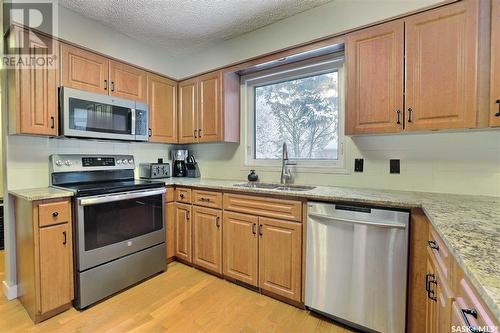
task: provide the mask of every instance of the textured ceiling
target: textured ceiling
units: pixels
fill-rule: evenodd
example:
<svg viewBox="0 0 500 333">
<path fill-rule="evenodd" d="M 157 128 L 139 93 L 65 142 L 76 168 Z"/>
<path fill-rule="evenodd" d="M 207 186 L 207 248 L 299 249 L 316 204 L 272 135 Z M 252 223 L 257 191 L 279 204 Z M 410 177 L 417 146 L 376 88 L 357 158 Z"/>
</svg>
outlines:
<svg viewBox="0 0 500 333">
<path fill-rule="evenodd" d="M 320 5 L 330 2 L 332 0 L 141 0 L 58 0 L 61 5 L 104 24 L 131 37 L 166 48 L 173 54 L 178 54 L 196 51 L 210 44 L 235 37 Z"/>
</svg>

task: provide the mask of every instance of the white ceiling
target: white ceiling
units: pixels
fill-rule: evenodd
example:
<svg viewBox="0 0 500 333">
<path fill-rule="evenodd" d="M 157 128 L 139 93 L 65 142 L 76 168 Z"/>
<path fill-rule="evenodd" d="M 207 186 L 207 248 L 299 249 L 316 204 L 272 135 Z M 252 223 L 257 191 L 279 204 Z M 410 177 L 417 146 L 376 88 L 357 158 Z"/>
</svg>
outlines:
<svg viewBox="0 0 500 333">
<path fill-rule="evenodd" d="M 177 55 L 195 52 L 217 42 L 233 38 L 304 11 L 332 1 L 333 0 L 141 0 L 58 0 L 62 6 L 105 24 L 113 29 L 131 37 L 168 49 L 170 54 Z"/>
</svg>

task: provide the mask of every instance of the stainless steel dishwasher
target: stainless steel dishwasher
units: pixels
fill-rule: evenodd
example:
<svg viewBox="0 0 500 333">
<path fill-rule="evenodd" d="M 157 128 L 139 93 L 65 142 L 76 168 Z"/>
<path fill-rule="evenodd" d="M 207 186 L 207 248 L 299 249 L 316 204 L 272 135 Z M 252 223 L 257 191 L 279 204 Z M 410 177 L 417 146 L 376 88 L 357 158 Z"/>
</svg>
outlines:
<svg viewBox="0 0 500 333">
<path fill-rule="evenodd" d="M 409 216 L 409 212 L 349 205 L 312 202 L 308 203 L 305 303 L 308 308 L 355 328 L 369 332 L 400 333 L 405 331 Z"/>
</svg>

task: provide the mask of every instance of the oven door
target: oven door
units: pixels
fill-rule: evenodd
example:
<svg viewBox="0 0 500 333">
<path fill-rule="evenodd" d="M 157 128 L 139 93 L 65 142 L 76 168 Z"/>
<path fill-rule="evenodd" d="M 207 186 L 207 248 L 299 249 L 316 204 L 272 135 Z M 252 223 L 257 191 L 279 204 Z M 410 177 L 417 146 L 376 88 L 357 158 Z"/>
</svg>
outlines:
<svg viewBox="0 0 500 333">
<path fill-rule="evenodd" d="M 78 198 L 76 202 L 76 228 L 77 266 L 79 272 L 161 243 L 165 241 L 164 216 L 164 200 L 165 188 L 160 189 L 126 192 L 113 194 Z"/>
<path fill-rule="evenodd" d="M 137 138 L 135 134 L 136 128 L 136 114 L 134 101 L 117 98 L 111 96 L 88 92 L 72 88 L 62 87 L 60 92 L 60 96 L 62 108 L 62 134 L 65 136 L 123 140 L 133 141 Z"/>
</svg>

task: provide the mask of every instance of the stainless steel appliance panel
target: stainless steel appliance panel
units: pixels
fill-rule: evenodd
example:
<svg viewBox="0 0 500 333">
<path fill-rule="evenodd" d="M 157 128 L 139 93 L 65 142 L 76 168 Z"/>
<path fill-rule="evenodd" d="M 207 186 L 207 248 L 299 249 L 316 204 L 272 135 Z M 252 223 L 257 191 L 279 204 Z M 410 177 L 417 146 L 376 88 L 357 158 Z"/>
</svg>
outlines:
<svg viewBox="0 0 500 333">
<path fill-rule="evenodd" d="M 375 209 L 320 203 L 309 203 L 308 208 L 305 301 L 307 307 L 363 330 L 390 333 L 399 333 L 405 330 L 409 212 Z"/>
<path fill-rule="evenodd" d="M 165 255 L 165 244 L 163 243 L 129 255 L 86 271 L 77 273 L 77 293 L 79 293 L 76 299 L 75 306 L 80 309 L 84 308 L 98 301 L 146 278 L 152 275 L 167 270 Z"/>
<path fill-rule="evenodd" d="M 133 101 L 71 88 L 61 87 L 60 92 L 61 118 L 62 123 L 61 134 L 65 136 L 104 139 L 111 139 L 133 141 L 148 141 L 148 105 Z"/>
<path fill-rule="evenodd" d="M 144 190 L 86 197 L 76 198 L 76 245 L 78 253 L 77 260 L 77 270 L 82 271 L 165 241 L 164 210 L 165 188 L 150 190 Z"/>
</svg>

